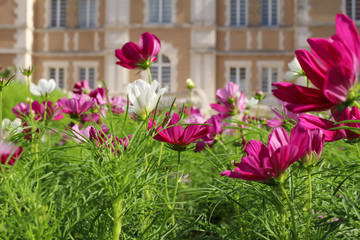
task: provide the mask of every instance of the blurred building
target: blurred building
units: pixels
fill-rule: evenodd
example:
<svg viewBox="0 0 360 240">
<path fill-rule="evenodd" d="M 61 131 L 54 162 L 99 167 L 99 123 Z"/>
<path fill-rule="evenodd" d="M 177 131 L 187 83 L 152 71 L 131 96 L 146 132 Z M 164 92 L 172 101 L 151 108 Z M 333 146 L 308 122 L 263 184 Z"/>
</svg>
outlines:
<svg viewBox="0 0 360 240">
<path fill-rule="evenodd" d="M 152 67 L 153 78 L 157 79 L 175 95 L 185 91 L 185 79 L 191 77 L 206 99 L 210 101 L 214 101 L 216 89 L 223 87 L 229 80 L 238 83 L 246 94 L 250 95 L 259 89 L 266 93 L 271 93 L 271 83 L 280 81 L 287 70 L 287 63 L 293 59 L 295 49 L 308 47 L 306 39 L 310 37 L 327 37 L 335 33 L 334 22 L 336 13 L 346 13 L 355 20 L 360 20 L 360 1 L 356 0 L 0 0 L 0 65 L 5 66 L 36 66 L 34 81 L 43 78 L 54 78 L 60 88 L 71 89 L 75 81 L 87 79 L 94 88 L 104 79 L 112 93 L 124 93 L 127 84 L 135 79 L 146 76 L 136 70 L 127 70 L 115 64 L 114 50 L 129 41 L 137 42 L 142 32 L 151 32 L 161 39 L 162 48 L 157 61 Z"/>
</svg>

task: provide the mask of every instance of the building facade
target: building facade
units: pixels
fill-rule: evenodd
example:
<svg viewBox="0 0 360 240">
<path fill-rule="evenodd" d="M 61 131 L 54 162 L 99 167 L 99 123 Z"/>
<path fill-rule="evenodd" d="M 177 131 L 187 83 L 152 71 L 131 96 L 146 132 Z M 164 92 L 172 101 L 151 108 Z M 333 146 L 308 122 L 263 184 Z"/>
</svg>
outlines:
<svg viewBox="0 0 360 240">
<path fill-rule="evenodd" d="M 37 66 L 32 80 L 36 81 L 41 78 L 54 78 L 58 86 L 65 89 L 71 89 L 74 83 L 79 80 L 87 79 L 93 88 L 99 85 L 104 78 L 112 94 L 125 93 L 126 85 L 135 79 L 147 77 L 145 73 L 140 73 L 136 70 L 128 70 L 116 65 L 115 49 L 120 48 L 128 41 L 137 42 L 140 35 L 144 32 L 154 33 L 161 41 L 162 45 L 157 62 L 152 65 L 153 78 L 159 80 L 162 86 L 167 87 L 168 93 L 179 94 L 186 91 L 185 79 L 191 77 L 204 98 L 204 104 L 215 100 L 215 91 L 230 81 L 236 82 L 247 95 L 251 95 L 258 89 L 270 95 L 273 82 L 283 81 L 283 75 L 288 69 L 287 65 L 294 57 L 294 49 L 308 47 L 306 39 L 310 37 L 328 37 L 335 32 L 334 22 L 336 13 L 346 13 L 355 20 L 360 20 L 360 0 L 354 0 L 1 0 L 0 5 L 0 66 Z"/>
</svg>

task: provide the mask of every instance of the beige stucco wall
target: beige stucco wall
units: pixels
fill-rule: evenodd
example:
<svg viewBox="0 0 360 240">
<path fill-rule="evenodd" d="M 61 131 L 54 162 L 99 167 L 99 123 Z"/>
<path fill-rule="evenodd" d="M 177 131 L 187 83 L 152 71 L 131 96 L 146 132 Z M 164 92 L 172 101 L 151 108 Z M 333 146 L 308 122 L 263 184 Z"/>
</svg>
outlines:
<svg viewBox="0 0 360 240">
<path fill-rule="evenodd" d="M 16 29 L 0 29 L 0 48 L 11 49 L 12 49 L 16 41 L 15 39 Z"/>
<path fill-rule="evenodd" d="M 143 0 L 131 0 L 130 3 L 130 24 L 138 24 L 143 23 L 144 16 L 143 12 L 144 6 L 145 8 Z"/>
<path fill-rule="evenodd" d="M 13 24 L 16 18 L 15 9 L 17 6 L 15 2 L 11 0 L 1 0 L 0 3 L 1 14 L 0 15 L 0 24 Z"/>
<path fill-rule="evenodd" d="M 0 54 L 0 66 L 3 67 L 12 67 L 14 66 L 13 61 L 16 56 L 15 54 Z"/>
<path fill-rule="evenodd" d="M 335 19 L 335 15 L 338 13 L 341 13 L 342 4 L 343 0 L 308 0 L 309 4 L 311 7 L 309 12 L 309 16 L 310 18 L 312 23 L 320 24 L 323 23 L 333 23 Z"/>
<path fill-rule="evenodd" d="M 180 24 L 189 23 L 190 23 L 191 19 L 191 0 L 177 0 L 176 3 L 176 23 Z"/>
</svg>

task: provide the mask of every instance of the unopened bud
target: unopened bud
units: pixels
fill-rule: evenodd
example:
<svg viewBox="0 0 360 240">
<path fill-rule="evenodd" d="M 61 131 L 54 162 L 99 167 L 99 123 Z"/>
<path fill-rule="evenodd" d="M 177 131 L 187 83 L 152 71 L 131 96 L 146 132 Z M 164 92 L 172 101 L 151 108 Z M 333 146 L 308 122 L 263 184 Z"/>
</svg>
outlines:
<svg viewBox="0 0 360 240">
<path fill-rule="evenodd" d="M 187 78 L 186 81 L 186 87 L 190 90 L 192 90 L 195 86 L 195 85 L 191 78 Z"/>
<path fill-rule="evenodd" d="M 254 98 L 260 101 L 264 99 L 265 96 L 263 92 L 259 90 L 257 91 L 256 92 Z"/>
</svg>

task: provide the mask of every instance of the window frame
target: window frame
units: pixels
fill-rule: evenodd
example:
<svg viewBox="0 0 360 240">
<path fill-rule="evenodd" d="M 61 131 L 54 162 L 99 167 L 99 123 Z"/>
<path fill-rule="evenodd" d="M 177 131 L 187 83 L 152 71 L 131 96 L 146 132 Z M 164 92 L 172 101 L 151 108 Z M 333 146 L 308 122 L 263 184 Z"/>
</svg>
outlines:
<svg viewBox="0 0 360 240">
<path fill-rule="evenodd" d="M 261 0 L 261 26 L 266 27 L 277 27 L 281 24 L 279 22 L 280 20 L 280 4 L 279 0 Z M 276 14 L 276 23 L 274 26 L 272 23 L 272 2 L 275 1 L 276 1 L 276 7 L 277 5 Z M 265 25 L 264 22 L 264 6 L 263 1 L 267 1 L 268 7 L 267 20 L 268 24 Z"/>
<path fill-rule="evenodd" d="M 252 76 L 251 69 L 252 64 L 251 61 L 225 61 L 225 70 L 224 75 L 226 82 L 227 83 L 231 82 L 231 77 L 230 79 L 231 72 L 231 68 L 236 68 L 237 70 L 235 71 L 239 72 L 238 70 L 241 68 L 245 68 L 245 88 L 243 91 L 245 95 L 249 93 L 251 89 L 251 85 L 250 87 L 251 82 L 250 80 Z M 238 84 L 239 84 L 241 90 L 241 84 L 237 83 Z M 237 75 L 239 74 L 237 73 L 236 73 Z"/>
<path fill-rule="evenodd" d="M 360 22 L 360 9 L 359 12 L 359 17 L 357 20 L 356 15 L 356 10 L 357 6 L 356 8 L 357 2 L 359 5 L 359 10 L 360 8 L 360 2 L 358 2 L 355 0 L 350 0 L 351 2 L 351 12 L 352 12 L 351 16 L 348 14 L 347 9 L 347 1 L 349 0 L 344 0 L 344 13 L 348 16 L 355 22 Z"/>
<path fill-rule="evenodd" d="M 67 2 L 68 1 L 64 0 L 64 10 L 63 8 L 64 14 L 64 22 L 62 27 L 61 20 L 61 1 L 63 0 L 49 0 L 49 27 L 52 28 L 66 28 L 67 24 Z M 56 23 L 54 26 L 53 23 L 53 1 L 56 1 Z"/>
<path fill-rule="evenodd" d="M 154 77 L 153 79 L 158 81 L 159 83 L 159 87 L 162 88 L 166 87 L 167 91 L 168 92 L 172 92 L 173 87 L 172 78 L 172 74 L 173 74 L 171 58 L 167 55 L 162 53 L 157 55 L 158 61 L 152 63 L 152 64 L 150 68 L 150 71 L 152 67 L 156 67 L 158 71 L 158 77 L 156 78 Z M 162 75 L 163 74 L 162 69 L 164 67 L 169 67 L 170 71 L 170 76 L 169 80 L 170 88 L 163 86 L 163 82 Z M 163 56 L 165 56 L 170 60 L 167 63 L 163 62 Z M 160 60 L 162 61 L 159 61 Z"/>
<path fill-rule="evenodd" d="M 93 89 L 95 89 L 97 84 L 99 72 L 98 73 L 99 62 L 97 61 L 74 61 L 73 64 L 74 69 L 73 74 L 73 78 L 75 82 L 81 81 L 84 79 L 80 79 L 80 68 L 84 68 L 86 69 L 86 73 L 85 73 L 88 77 L 89 73 L 89 69 L 92 68 L 94 69 L 94 88 L 90 88 Z M 90 84 L 89 79 L 85 79 L 88 80 L 90 86 Z"/>
<path fill-rule="evenodd" d="M 275 60 L 276 61 L 258 61 L 257 64 L 258 72 L 258 76 L 257 76 L 259 81 L 258 82 L 257 88 L 262 90 L 265 94 L 270 94 L 272 93 L 272 89 L 271 82 L 266 92 L 264 91 L 263 90 L 262 82 L 263 80 L 263 74 L 262 72 L 263 68 L 269 68 L 271 69 L 276 68 L 278 71 L 278 77 L 277 82 L 278 82 L 283 78 L 283 74 L 284 62 Z M 270 76 L 272 72 L 272 71 L 268 73 Z"/>
<path fill-rule="evenodd" d="M 245 22 L 244 24 L 240 24 L 241 22 L 241 15 L 240 13 L 242 9 L 241 6 L 240 1 L 242 0 L 233 0 L 236 1 L 236 24 L 232 24 L 232 14 L 231 16 L 232 10 L 232 3 L 231 5 L 232 0 L 228 0 L 228 19 L 229 17 L 228 23 L 229 21 L 228 25 L 232 27 L 246 27 L 248 26 L 249 8 L 249 4 L 248 0 L 243 0 L 245 3 Z"/>
<path fill-rule="evenodd" d="M 56 71 L 55 75 L 57 75 L 59 74 L 59 70 L 57 69 L 63 69 L 64 73 L 64 84 L 63 88 L 60 88 L 58 81 L 58 79 L 54 79 L 56 83 L 57 88 L 62 89 L 67 89 L 68 85 L 68 69 L 69 63 L 66 61 L 45 61 L 43 64 L 43 76 L 46 76 L 50 77 L 50 69 L 52 68 L 56 69 Z"/>
<path fill-rule="evenodd" d="M 82 28 L 93 28 L 97 27 L 97 18 L 98 12 L 97 10 L 98 0 L 80 0 L 79 5 L 79 27 Z M 86 8 L 85 13 L 86 11 L 85 16 L 86 20 L 84 26 L 82 20 L 83 16 L 83 8 L 84 6 L 83 1 L 85 1 L 85 6 Z M 95 8 L 94 9 L 94 15 L 91 15 L 91 7 Z M 90 5 L 93 4 L 93 6 Z"/>
<path fill-rule="evenodd" d="M 151 24 L 155 25 L 157 24 L 161 25 L 168 24 L 174 24 L 174 23 L 176 19 L 176 1 L 178 0 L 170 0 L 171 2 L 171 8 L 170 21 L 168 22 L 164 22 L 162 16 L 162 9 L 163 1 L 165 0 L 157 0 L 161 6 L 160 8 L 159 6 L 159 12 L 158 21 L 156 22 L 151 22 L 151 13 L 150 15 L 151 5 L 150 0 L 143 0 L 144 5 L 143 12 L 144 16 L 143 21 L 145 24 Z M 161 15 L 161 19 L 160 17 Z"/>
</svg>

